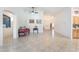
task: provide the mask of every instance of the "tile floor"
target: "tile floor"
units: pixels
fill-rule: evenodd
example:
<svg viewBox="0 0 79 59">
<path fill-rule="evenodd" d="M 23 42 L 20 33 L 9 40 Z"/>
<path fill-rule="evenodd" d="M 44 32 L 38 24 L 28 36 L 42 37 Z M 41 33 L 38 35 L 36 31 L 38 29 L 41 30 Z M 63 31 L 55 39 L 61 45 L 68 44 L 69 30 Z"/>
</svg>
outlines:
<svg viewBox="0 0 79 59">
<path fill-rule="evenodd" d="M 56 33 L 55 32 L 55 36 L 53 39 L 52 34 L 52 32 L 50 31 L 44 31 L 44 33 L 36 34 L 37 33 L 32 34 L 32 33 L 29 35 L 25 37 L 21 37 L 17 39 L 12 39 L 11 37 L 7 39 L 4 39 L 3 44 L 4 45 L 0 47 L 0 51 L 3 52 L 75 52 L 79 51 L 79 40 L 74 39 L 72 40 L 60 35 Z"/>
</svg>

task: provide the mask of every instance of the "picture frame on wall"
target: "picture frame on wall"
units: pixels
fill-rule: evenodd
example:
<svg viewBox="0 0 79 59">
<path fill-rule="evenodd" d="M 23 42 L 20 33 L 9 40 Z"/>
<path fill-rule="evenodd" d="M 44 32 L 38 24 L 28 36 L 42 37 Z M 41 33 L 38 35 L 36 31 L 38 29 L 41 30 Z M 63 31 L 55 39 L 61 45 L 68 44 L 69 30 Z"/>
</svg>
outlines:
<svg viewBox="0 0 79 59">
<path fill-rule="evenodd" d="M 29 22 L 30 23 L 34 23 L 34 19 L 30 19 Z"/>
<path fill-rule="evenodd" d="M 37 19 L 36 22 L 37 24 L 41 24 L 43 22 L 41 20 Z"/>
</svg>

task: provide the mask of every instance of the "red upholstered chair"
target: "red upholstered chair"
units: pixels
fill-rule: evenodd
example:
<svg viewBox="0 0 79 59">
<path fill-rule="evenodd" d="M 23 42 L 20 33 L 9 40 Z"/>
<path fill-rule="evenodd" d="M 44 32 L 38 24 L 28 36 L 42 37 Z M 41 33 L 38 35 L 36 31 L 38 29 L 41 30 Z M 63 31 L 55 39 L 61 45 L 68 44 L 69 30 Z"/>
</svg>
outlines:
<svg viewBox="0 0 79 59">
<path fill-rule="evenodd" d="M 30 33 L 30 29 L 28 28 L 22 27 L 24 28 L 20 27 L 18 31 L 18 36 L 20 37 L 21 36 L 25 36 Z"/>
<path fill-rule="evenodd" d="M 24 30 L 28 33 L 26 34 L 30 34 L 30 29 L 28 28 L 24 28 L 27 30 Z"/>
</svg>

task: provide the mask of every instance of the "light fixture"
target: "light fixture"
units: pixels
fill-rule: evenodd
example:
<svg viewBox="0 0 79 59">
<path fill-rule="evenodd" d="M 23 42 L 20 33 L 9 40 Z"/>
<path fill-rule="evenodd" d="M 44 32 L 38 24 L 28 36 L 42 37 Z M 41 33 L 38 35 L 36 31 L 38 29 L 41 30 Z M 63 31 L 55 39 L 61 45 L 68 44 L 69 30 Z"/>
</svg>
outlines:
<svg viewBox="0 0 79 59">
<path fill-rule="evenodd" d="M 36 7 L 32 7 L 32 13 L 38 14 L 38 11 Z"/>
</svg>

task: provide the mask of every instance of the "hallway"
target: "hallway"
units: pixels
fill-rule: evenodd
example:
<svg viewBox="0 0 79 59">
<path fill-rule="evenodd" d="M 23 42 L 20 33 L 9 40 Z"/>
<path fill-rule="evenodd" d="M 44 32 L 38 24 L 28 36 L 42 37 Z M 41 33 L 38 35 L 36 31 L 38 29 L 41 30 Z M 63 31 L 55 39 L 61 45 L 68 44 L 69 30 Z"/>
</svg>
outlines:
<svg viewBox="0 0 79 59">
<path fill-rule="evenodd" d="M 55 34 L 55 39 L 53 39 L 51 35 L 52 33 L 49 31 L 44 31 L 44 33 L 40 34 L 37 35 L 36 33 L 32 34 L 32 32 L 29 36 L 23 37 L 21 37 L 17 39 L 8 39 L 4 40 L 4 44 L 1 48 L 0 46 L 0 51 L 5 51 L 5 52 L 9 51 L 12 52 L 10 51 L 19 52 L 52 52 L 50 51 L 55 52 L 66 51 L 70 51 L 68 52 L 73 51 L 79 51 L 79 49 L 77 45 L 75 45 L 79 42 L 78 40 L 76 44 L 76 41 L 74 41 L 74 44 L 72 44 L 73 42 L 69 39 L 60 35 L 56 33 Z"/>
<path fill-rule="evenodd" d="M 73 41 L 72 43 L 71 39 L 68 39 L 71 38 L 71 8 L 67 7 L 68 8 L 64 7 L 49 7 L 51 8 L 45 7 L 18 7 L 19 8 L 15 7 L 11 7 L 7 8 L 3 7 L 4 8 L 0 10 L 2 11 L 1 15 L 5 17 L 1 18 L 1 27 L 0 34 L 3 36 L 0 36 L 1 42 L 0 40 L 1 44 L 0 51 L 16 51 L 18 52 L 23 51 L 27 51 L 28 53 L 28 51 L 32 52 L 30 51 L 35 52 L 33 51 L 37 52 L 36 51 L 40 52 L 41 50 L 41 52 L 50 51 L 77 51 L 77 48 L 78 50 L 76 43 L 75 45 L 76 40 L 74 43 L 74 45 L 72 45 Z M 30 33 L 30 35 L 23 37 L 18 38 L 18 33 L 24 35 L 25 35 L 26 32 L 31 32 Z M 57 32 L 59 32 L 57 33 L 55 33 L 55 35 L 53 35 L 54 33 L 52 30 L 52 32 L 48 30 L 53 29 Z M 39 34 L 35 33 L 33 35 L 33 33 L 36 29 L 38 33 L 39 31 Z M 7 28 L 7 25 L 11 25 L 9 26 L 8 27 L 10 28 Z M 58 33 L 60 33 L 63 34 L 61 35 L 59 34 Z M 69 37 L 70 38 L 66 38 L 67 37 Z M 62 35 L 64 35 L 63 37 Z M 13 36 L 13 40 L 12 38 Z M 26 30 L 27 28 L 27 31 Z M 23 33 L 20 33 L 21 32 Z M 67 36 L 65 37 L 64 36 L 65 36 Z"/>
</svg>

